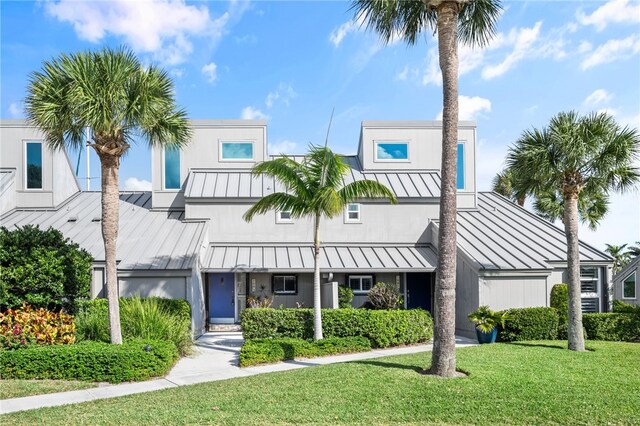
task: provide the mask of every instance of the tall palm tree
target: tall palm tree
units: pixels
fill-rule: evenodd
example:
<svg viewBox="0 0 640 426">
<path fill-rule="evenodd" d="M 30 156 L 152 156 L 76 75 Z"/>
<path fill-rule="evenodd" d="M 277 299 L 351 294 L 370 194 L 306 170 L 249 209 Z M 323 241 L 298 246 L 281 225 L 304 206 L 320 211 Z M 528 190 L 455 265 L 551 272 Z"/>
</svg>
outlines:
<svg viewBox="0 0 640 426">
<path fill-rule="evenodd" d="M 638 256 L 640 256 L 640 241 L 636 241 L 635 244 L 637 245 L 633 246 L 629 246 L 627 250 L 629 250 L 627 252 L 631 258 Z"/>
<path fill-rule="evenodd" d="M 624 252 L 627 244 L 620 245 L 616 245 L 606 244 L 606 248 L 605 251 L 614 258 L 613 273 L 615 274 L 621 271 L 624 267 L 630 260 L 630 252 Z"/>
<path fill-rule="evenodd" d="M 492 191 L 504 196 L 512 201 L 517 203 L 520 207 L 524 207 L 526 196 L 526 194 L 517 193 L 516 189 L 516 185 L 514 185 L 514 181 L 515 177 L 510 169 L 504 169 L 495 176 L 492 181 Z"/>
<path fill-rule="evenodd" d="M 388 198 L 393 204 L 397 202 L 395 195 L 385 186 L 373 180 L 360 180 L 344 185 L 344 176 L 349 172 L 349 166 L 343 162 L 340 156 L 334 153 L 326 146 L 311 146 L 302 163 L 286 156 L 257 164 L 253 169 L 254 175 L 265 175 L 273 177 L 283 185 L 286 192 L 278 192 L 267 195 L 254 204 L 242 217 L 247 221 L 251 221 L 255 215 L 264 214 L 270 211 L 290 211 L 292 218 L 312 217 L 314 224 L 314 338 L 318 340 L 323 338 L 322 332 L 319 260 L 320 256 L 320 223 L 322 218 L 332 218 L 342 214 L 348 203 L 365 198 Z"/>
<path fill-rule="evenodd" d="M 43 131 L 47 145 L 53 149 L 82 148 L 86 144 L 85 130 L 89 129 L 93 136 L 90 145 L 97 153 L 101 163 L 102 207 L 101 222 L 106 264 L 106 283 L 109 313 L 111 343 L 118 344 L 122 342 L 119 313 L 116 255 L 116 246 L 119 217 L 119 193 L 118 174 L 121 158 L 128 150 L 135 137 L 139 137 L 151 145 L 163 145 L 178 148 L 186 144 L 191 137 L 185 111 L 176 108 L 172 81 L 164 71 L 154 66 L 144 67 L 128 48 L 106 49 L 63 55 L 43 63 L 42 70 L 31 73 L 25 103 L 28 121 Z"/>
<path fill-rule="evenodd" d="M 582 322 L 578 227 L 581 194 L 587 194 L 582 203 L 606 204 L 610 191 L 627 191 L 640 181 L 640 170 L 633 165 L 640 155 L 640 135 L 636 129 L 623 128 L 609 115 L 602 113 L 580 116 L 575 112 L 562 112 L 553 117 L 547 128 L 526 130 L 510 149 L 507 158 L 508 167 L 520 177 L 517 181 L 522 191 L 544 198 L 562 196 L 561 205 L 557 200 L 550 204 L 560 206 L 557 212 L 562 214 L 567 242 L 568 285 L 569 295 L 568 344 L 570 350 L 584 351 L 584 340 Z"/>
<path fill-rule="evenodd" d="M 438 33 L 439 62 L 443 81 L 443 116 L 442 139 L 441 188 L 438 243 L 438 266 L 434 302 L 434 346 L 430 373 L 445 377 L 456 376 L 455 329 L 456 245 L 456 223 L 457 205 L 456 201 L 458 110 L 458 42 L 478 46 L 485 46 L 495 34 L 495 24 L 501 12 L 500 0 L 352 0 L 352 8 L 356 13 L 356 18 L 378 33 L 386 43 L 399 36 L 409 45 L 415 44 L 420 34 Z"/>
</svg>

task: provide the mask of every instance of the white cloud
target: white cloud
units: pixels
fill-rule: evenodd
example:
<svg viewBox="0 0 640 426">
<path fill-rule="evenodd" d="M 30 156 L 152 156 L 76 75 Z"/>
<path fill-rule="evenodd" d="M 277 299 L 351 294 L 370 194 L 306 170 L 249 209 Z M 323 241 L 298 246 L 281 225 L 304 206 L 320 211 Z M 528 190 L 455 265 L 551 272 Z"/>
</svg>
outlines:
<svg viewBox="0 0 640 426">
<path fill-rule="evenodd" d="M 24 117 L 24 105 L 20 102 L 14 102 L 9 105 L 8 110 L 9 116 L 12 118 L 20 118 Z"/>
<path fill-rule="evenodd" d="M 622 39 L 612 39 L 599 46 L 581 62 L 581 67 L 583 71 L 598 65 L 614 62 L 618 60 L 626 59 L 640 52 L 640 33 L 638 34 L 633 34 L 626 38 Z"/>
<path fill-rule="evenodd" d="M 142 179 L 138 179 L 134 177 L 126 179 L 124 186 L 124 191 L 152 191 L 152 182 Z"/>
<path fill-rule="evenodd" d="M 593 25 L 597 31 L 603 31 L 609 24 L 632 23 L 640 23 L 640 5 L 637 1 L 623 0 L 611 0 L 597 9 L 592 14 L 586 15 L 581 9 L 577 12 L 576 17 L 579 23 L 586 26 Z"/>
<path fill-rule="evenodd" d="M 613 96 L 612 94 L 603 89 L 597 89 L 585 98 L 584 103 L 583 101 L 583 106 L 590 108 L 596 107 L 608 104 L 611 100 Z"/>
<path fill-rule="evenodd" d="M 484 113 L 489 113 L 491 110 L 491 101 L 485 98 L 478 97 L 478 96 L 473 97 L 461 96 L 459 98 L 459 120 L 475 120 Z M 436 119 L 438 120 L 442 120 L 443 114 L 441 110 Z"/>
<path fill-rule="evenodd" d="M 176 78 L 182 78 L 185 74 L 185 69 L 183 68 L 174 68 L 169 71 L 170 75 Z"/>
<path fill-rule="evenodd" d="M 532 28 L 515 28 L 510 31 L 508 39 L 513 46 L 512 52 L 506 56 L 504 60 L 498 64 L 494 65 L 489 65 L 483 68 L 482 75 L 483 79 L 491 79 L 502 75 L 508 71 L 523 59 L 530 57 L 530 53 L 535 42 L 539 39 L 542 22 L 538 21 Z"/>
<path fill-rule="evenodd" d="M 592 50 L 593 49 L 593 45 L 590 42 L 586 41 L 582 41 L 578 47 L 578 53 L 584 54 Z"/>
<path fill-rule="evenodd" d="M 333 30 L 329 36 L 329 40 L 335 47 L 339 47 L 339 46 L 343 40 L 349 33 L 353 32 L 358 31 L 359 27 L 355 21 L 347 21 L 338 27 Z"/>
<path fill-rule="evenodd" d="M 201 68 L 202 75 L 203 74 L 209 83 L 212 83 L 216 81 L 217 77 L 217 65 L 213 62 L 210 63 L 205 65 Z"/>
<path fill-rule="evenodd" d="M 242 110 L 241 114 L 241 118 L 244 119 L 254 120 L 255 119 L 262 119 L 266 120 L 269 119 L 269 116 L 265 114 L 261 111 L 258 109 L 251 106 L 247 106 Z"/>
<path fill-rule="evenodd" d="M 297 94 L 293 88 L 290 83 L 285 83 L 281 82 L 276 90 L 268 94 L 265 100 L 265 103 L 268 108 L 270 108 L 277 102 L 281 103 L 288 107 L 291 100 L 297 97 Z"/>
<path fill-rule="evenodd" d="M 289 140 L 283 140 L 276 143 L 270 144 L 268 146 L 269 154 L 271 155 L 288 154 L 292 154 L 297 147 L 297 143 Z"/>
<path fill-rule="evenodd" d="M 194 50 L 189 37 L 194 36 L 208 37 L 214 42 L 220 39 L 230 18 L 230 13 L 226 12 L 215 19 L 211 17 L 207 6 L 188 5 L 182 0 L 154 0 L 144 1 L 114 0 L 106 2 L 81 2 L 69 0 L 62 0 L 44 3 L 46 12 L 60 21 L 72 24 L 79 38 L 96 43 L 108 36 L 122 37 L 136 51 L 154 54 L 156 59 L 170 65 L 178 64 L 185 61 L 187 56 Z"/>
</svg>

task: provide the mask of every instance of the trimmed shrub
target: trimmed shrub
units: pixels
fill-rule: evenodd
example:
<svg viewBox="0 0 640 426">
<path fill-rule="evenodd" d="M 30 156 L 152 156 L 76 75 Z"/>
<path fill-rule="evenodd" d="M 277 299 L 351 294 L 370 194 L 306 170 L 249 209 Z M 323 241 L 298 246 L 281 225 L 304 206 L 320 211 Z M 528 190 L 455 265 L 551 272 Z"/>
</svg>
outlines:
<svg viewBox="0 0 640 426">
<path fill-rule="evenodd" d="M 19 307 L 24 304 L 56 311 L 63 308 L 70 313 L 76 313 L 76 299 L 89 297 L 92 263 L 92 256 L 76 244 L 65 238 L 62 233 L 52 228 L 45 231 L 30 225 L 10 231 L 3 227 L 0 230 L 0 310 Z"/>
<path fill-rule="evenodd" d="M 433 323 L 430 314 L 426 311 L 418 309 L 414 310 L 371 310 L 349 308 L 349 309 L 322 309 L 323 327 L 323 333 L 325 337 L 365 337 L 369 339 L 373 347 L 385 347 L 424 342 L 430 340 L 433 334 Z M 243 312 L 241 319 L 244 339 L 282 338 L 313 339 L 313 311 L 309 309 L 250 309 Z"/>
<path fill-rule="evenodd" d="M 371 343 L 367 338 L 361 337 L 350 337 L 338 338 L 334 337 L 320 340 L 315 342 L 306 340 L 289 338 L 273 339 L 264 339 L 246 340 L 241 349 L 240 354 L 240 366 L 245 367 L 258 364 L 272 363 L 299 358 L 310 358 L 329 355 L 362 352 L 371 350 Z"/>
<path fill-rule="evenodd" d="M 620 300 L 614 300 L 612 304 L 612 311 L 615 313 L 636 313 L 640 314 L 640 306 L 635 306 L 631 304 L 626 303 Z"/>
<path fill-rule="evenodd" d="M 555 308 L 547 307 L 535 307 L 531 308 L 517 308 L 506 310 L 511 319 L 506 322 L 505 327 L 500 329 L 498 335 L 498 341 L 505 341 L 544 340 L 553 340 L 557 338 L 558 322 L 558 314 Z"/>
<path fill-rule="evenodd" d="M 640 313 L 592 313 L 583 315 L 583 325 L 586 331 L 587 338 L 593 340 L 621 341 L 640 342 Z"/>
<path fill-rule="evenodd" d="M 382 282 L 378 282 L 367 294 L 367 300 L 372 308 L 374 309 L 389 310 L 401 308 L 403 302 L 402 297 L 395 285 Z"/>
<path fill-rule="evenodd" d="M 70 344 L 75 343 L 75 328 L 72 316 L 62 313 L 51 312 L 42 308 L 37 309 L 25 305 L 15 310 L 9 309 L 4 313 L 0 313 L 0 349 L 21 349 L 33 344 L 43 345 Z"/>
<path fill-rule="evenodd" d="M 350 287 L 338 286 L 338 298 L 339 308 L 351 308 L 354 295 L 353 291 Z"/>
<path fill-rule="evenodd" d="M 166 374 L 178 358 L 177 350 L 171 342 L 161 341 L 130 341 L 120 345 L 113 345 L 101 342 L 83 342 L 72 345 L 46 346 L 35 346 L 17 351 L 0 351 L 0 376 L 4 379 L 41 379 L 74 380 L 117 383 L 128 381 L 139 381 Z"/>
<path fill-rule="evenodd" d="M 559 320 L 558 327 L 558 333 L 557 338 L 562 340 L 567 339 L 568 308 L 568 285 L 564 283 L 553 285 L 550 296 L 550 306 L 557 310 Z"/>
</svg>

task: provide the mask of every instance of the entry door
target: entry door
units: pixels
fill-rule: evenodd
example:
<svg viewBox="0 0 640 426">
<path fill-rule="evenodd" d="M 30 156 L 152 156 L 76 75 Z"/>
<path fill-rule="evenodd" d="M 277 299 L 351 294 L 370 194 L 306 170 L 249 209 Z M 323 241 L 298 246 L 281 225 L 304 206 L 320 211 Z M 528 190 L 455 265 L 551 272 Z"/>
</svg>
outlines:
<svg viewBox="0 0 640 426">
<path fill-rule="evenodd" d="M 410 309 L 420 308 L 431 311 L 432 307 L 431 298 L 431 273 L 406 273 L 407 285 L 407 308 Z"/>
<path fill-rule="evenodd" d="M 233 323 L 235 320 L 235 314 L 234 273 L 214 273 L 209 275 L 209 312 L 210 322 L 217 323 Z"/>
</svg>

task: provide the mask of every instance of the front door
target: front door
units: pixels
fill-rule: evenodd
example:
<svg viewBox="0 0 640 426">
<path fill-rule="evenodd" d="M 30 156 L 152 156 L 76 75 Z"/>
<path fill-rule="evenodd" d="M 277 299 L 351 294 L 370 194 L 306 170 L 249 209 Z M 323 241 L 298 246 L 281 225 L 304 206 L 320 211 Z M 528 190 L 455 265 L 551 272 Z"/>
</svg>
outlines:
<svg viewBox="0 0 640 426">
<path fill-rule="evenodd" d="M 432 273 L 406 273 L 407 285 L 407 292 L 406 296 L 407 300 L 407 309 L 421 308 L 426 310 L 431 311 L 432 307 L 431 298 L 431 281 Z"/>
<path fill-rule="evenodd" d="M 214 273 L 209 275 L 209 319 L 210 323 L 235 323 L 235 312 L 234 273 Z"/>
</svg>

